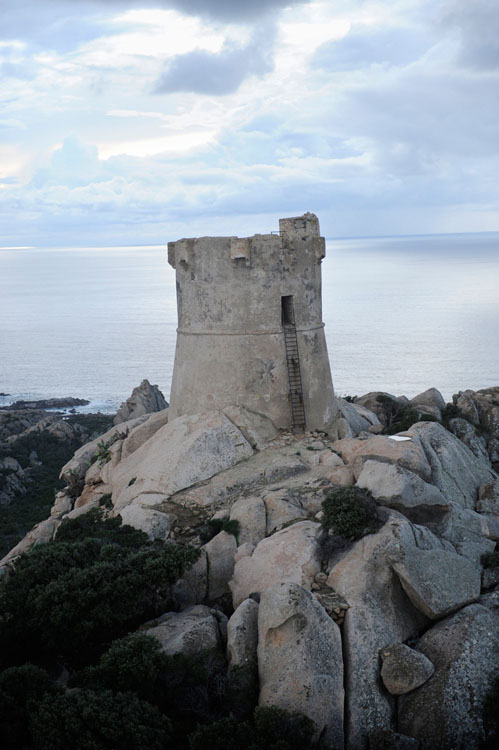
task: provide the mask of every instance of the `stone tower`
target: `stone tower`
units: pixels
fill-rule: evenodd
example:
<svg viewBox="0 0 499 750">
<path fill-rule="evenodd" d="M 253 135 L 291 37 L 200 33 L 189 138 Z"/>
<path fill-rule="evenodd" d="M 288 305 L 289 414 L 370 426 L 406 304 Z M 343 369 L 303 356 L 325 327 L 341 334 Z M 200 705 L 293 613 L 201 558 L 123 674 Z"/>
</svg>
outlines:
<svg viewBox="0 0 499 750">
<path fill-rule="evenodd" d="M 168 261 L 176 270 L 178 321 L 177 341 L 169 411 L 170 419 L 186 414 L 195 414 L 236 404 L 269 416 L 277 427 L 326 431 L 333 423 L 337 414 L 322 319 L 321 294 L 321 261 L 325 254 L 325 240 L 319 233 L 319 222 L 314 214 L 308 213 L 300 217 L 280 219 L 279 234 L 256 235 L 248 238 L 226 237 L 207 237 L 180 240 L 168 244 Z"/>
</svg>

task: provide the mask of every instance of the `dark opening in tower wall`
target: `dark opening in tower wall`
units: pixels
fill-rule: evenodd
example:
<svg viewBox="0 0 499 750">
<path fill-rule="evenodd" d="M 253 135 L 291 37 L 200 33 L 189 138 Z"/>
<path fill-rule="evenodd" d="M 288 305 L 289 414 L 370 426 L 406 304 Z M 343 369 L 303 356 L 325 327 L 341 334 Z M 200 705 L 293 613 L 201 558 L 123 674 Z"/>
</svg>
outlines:
<svg viewBox="0 0 499 750">
<path fill-rule="evenodd" d="M 293 302 L 293 295 L 287 296 L 281 296 L 282 321 L 282 325 L 295 325 Z"/>
</svg>

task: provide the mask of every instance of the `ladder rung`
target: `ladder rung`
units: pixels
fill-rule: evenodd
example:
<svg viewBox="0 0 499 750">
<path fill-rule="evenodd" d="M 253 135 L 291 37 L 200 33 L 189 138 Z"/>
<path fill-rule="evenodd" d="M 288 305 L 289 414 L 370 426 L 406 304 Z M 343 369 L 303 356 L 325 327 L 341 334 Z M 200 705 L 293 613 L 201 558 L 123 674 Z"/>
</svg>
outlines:
<svg viewBox="0 0 499 750">
<path fill-rule="evenodd" d="M 293 427 L 296 429 L 304 429 L 306 424 L 303 397 L 303 393 L 296 329 L 293 325 L 285 325 L 284 330 L 286 357 L 288 373 L 290 402 Z"/>
</svg>

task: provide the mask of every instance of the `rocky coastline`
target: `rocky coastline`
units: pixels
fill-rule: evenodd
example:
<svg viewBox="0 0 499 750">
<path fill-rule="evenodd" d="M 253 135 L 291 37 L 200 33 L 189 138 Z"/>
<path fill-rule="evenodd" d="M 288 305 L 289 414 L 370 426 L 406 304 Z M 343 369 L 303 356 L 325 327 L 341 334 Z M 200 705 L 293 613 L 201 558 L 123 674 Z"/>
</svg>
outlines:
<svg viewBox="0 0 499 750">
<path fill-rule="evenodd" d="M 497 740 L 497 725 L 491 717 L 490 703 L 499 683 L 499 562 L 496 547 L 499 536 L 499 387 L 460 391 L 448 404 L 434 387 L 411 399 L 378 391 L 338 401 L 339 415 L 334 434 L 280 432 L 267 417 L 239 406 L 168 420 L 167 403 L 145 380 L 120 410 L 113 424 L 96 436 L 63 417 L 28 408 L 0 411 L 0 473 L 9 480 L 10 503 L 15 503 L 22 476 L 7 448 L 38 431 L 66 440 L 78 436 L 80 443 L 61 469 L 61 486 L 49 512 L 0 562 L 3 579 L 13 586 L 18 565 L 33 549 L 56 544 L 60 530 L 96 515 L 132 527 L 158 548 L 196 549 L 197 560 L 172 584 L 170 607 L 153 619 L 139 624 L 168 657 L 195 658 L 209 650 L 227 680 L 242 679 L 237 701 L 203 719 L 192 707 L 190 717 L 206 728 L 236 716 L 251 723 L 255 705 L 298 713 L 313 722 L 308 747 L 341 750 L 492 748 Z M 183 737 L 175 747 L 231 748 L 231 744 L 209 744 L 206 733 L 202 745 Z"/>
</svg>

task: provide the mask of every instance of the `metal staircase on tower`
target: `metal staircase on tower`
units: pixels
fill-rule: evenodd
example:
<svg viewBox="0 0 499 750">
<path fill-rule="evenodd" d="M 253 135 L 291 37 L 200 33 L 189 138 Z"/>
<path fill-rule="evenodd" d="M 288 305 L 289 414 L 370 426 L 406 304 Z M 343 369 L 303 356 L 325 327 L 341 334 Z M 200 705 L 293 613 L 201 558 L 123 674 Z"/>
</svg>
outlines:
<svg viewBox="0 0 499 750">
<path fill-rule="evenodd" d="M 289 382 L 289 390 L 293 429 L 294 432 L 304 432 L 306 424 L 299 355 L 293 304 L 292 297 L 282 297 L 282 322 L 284 334 L 287 366 Z"/>
</svg>

